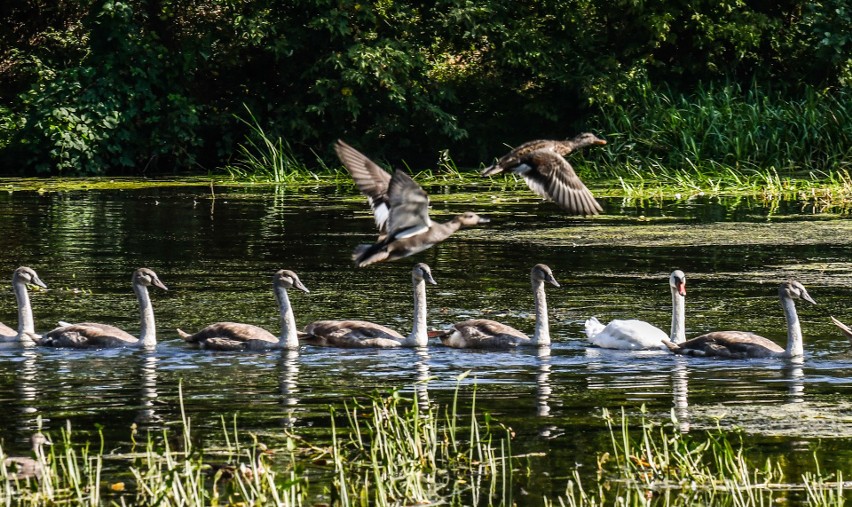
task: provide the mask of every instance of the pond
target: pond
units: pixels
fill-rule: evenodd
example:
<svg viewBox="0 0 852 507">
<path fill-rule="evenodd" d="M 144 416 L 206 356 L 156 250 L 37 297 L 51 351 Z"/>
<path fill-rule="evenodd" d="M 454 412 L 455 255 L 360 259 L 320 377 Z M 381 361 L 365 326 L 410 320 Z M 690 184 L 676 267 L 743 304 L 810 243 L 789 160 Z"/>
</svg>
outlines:
<svg viewBox="0 0 852 507">
<path fill-rule="evenodd" d="M 267 186 L 174 186 L 117 190 L 0 192 L 0 271 L 5 281 L 20 264 L 35 268 L 49 289 L 31 292 L 37 331 L 48 331 L 59 320 L 109 322 L 135 333 L 139 329 L 138 308 L 129 284 L 132 270 L 143 265 L 156 270 L 169 291 L 151 290 L 159 341 L 156 351 L 27 349 L 0 344 L 0 436 L 5 451 L 23 453 L 38 426 L 55 435 L 68 423 L 82 439 L 104 435 L 106 449 L 127 449 L 133 432 L 173 427 L 181 418 L 179 391 L 197 437 L 214 446 L 236 414 L 238 426 L 274 443 L 284 428 L 301 428 L 321 440 L 329 435 L 329 407 L 395 388 L 428 403 L 451 403 L 460 374 L 470 371 L 458 393 L 464 407 L 475 406 L 514 430 L 513 453 L 534 453 L 529 473 L 514 483 L 518 495 L 557 497 L 575 468 L 593 476 L 597 456 L 608 449 L 609 436 L 601 418 L 603 408 L 635 414 L 644 406 L 649 418 L 667 422 L 673 413 L 682 432 L 741 427 L 750 455 L 778 458 L 788 478 L 816 468 L 812 453 L 819 448 L 822 470 L 852 470 L 852 353 L 828 316 L 852 322 L 848 298 L 852 285 L 852 228 L 846 216 L 816 211 L 809 203 L 694 197 L 660 201 L 601 199 L 605 213 L 593 218 L 568 217 L 520 189 L 431 187 L 432 214 L 438 221 L 468 210 L 491 217 L 489 226 L 464 230 L 436 247 L 410 258 L 357 270 L 351 263 L 352 248 L 376 237 L 367 203 L 351 189 L 324 185 L 296 190 Z M 280 268 L 295 270 L 311 293 L 290 292 L 298 327 L 319 319 L 358 317 L 408 332 L 412 318 L 410 270 L 415 262 L 427 262 L 437 282 L 428 289 L 428 327 L 439 328 L 467 318 L 485 316 L 531 332 L 534 312 L 528 272 L 535 263 L 549 264 L 562 288 L 547 288 L 554 345 L 542 351 L 478 352 L 431 346 L 426 350 L 346 350 L 303 347 L 300 353 L 219 353 L 189 349 L 174 329 L 192 331 L 220 320 L 254 323 L 278 333 L 278 316 L 269 279 Z M 671 301 L 667 281 L 673 268 L 687 274 L 687 337 L 719 329 L 749 329 L 783 345 L 786 340 L 784 317 L 777 298 L 778 283 L 792 277 L 803 283 L 818 304 L 798 306 L 805 337 L 805 358 L 800 362 L 771 359 L 732 361 L 677 357 L 661 351 L 625 352 L 588 347 L 583 330 L 584 319 L 642 318 L 668 331 Z M 0 322 L 16 326 L 15 299 L 7 281 L 0 296 Z M 125 463 L 107 462 L 108 473 L 120 474 Z"/>
</svg>

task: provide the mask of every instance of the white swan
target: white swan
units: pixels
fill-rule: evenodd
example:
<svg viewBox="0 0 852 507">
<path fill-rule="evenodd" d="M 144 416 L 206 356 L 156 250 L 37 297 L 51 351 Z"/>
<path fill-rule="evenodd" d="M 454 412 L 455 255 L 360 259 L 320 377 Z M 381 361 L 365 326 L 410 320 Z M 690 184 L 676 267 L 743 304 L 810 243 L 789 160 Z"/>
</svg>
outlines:
<svg viewBox="0 0 852 507">
<path fill-rule="evenodd" d="M 536 318 L 534 335 L 532 339 L 522 332 L 510 326 L 492 320 L 482 319 L 472 319 L 455 324 L 449 328 L 436 334 L 445 346 L 456 348 L 505 349 L 521 346 L 549 346 L 551 342 L 549 331 L 548 312 L 544 284 L 546 282 L 558 287 L 560 286 L 554 277 L 550 268 L 543 264 L 538 264 L 531 270 L 531 280 L 535 303 Z"/>
<path fill-rule="evenodd" d="M 352 348 L 386 348 L 409 347 L 425 347 L 428 343 L 428 336 L 426 326 L 427 309 L 426 304 L 426 291 L 425 282 L 436 284 L 428 265 L 419 262 L 412 270 L 412 279 L 414 290 L 414 319 L 412 333 L 406 337 L 389 328 L 369 322 L 357 320 L 339 320 L 317 321 L 306 326 L 304 336 L 300 337 L 305 344 L 317 346 Z"/>
<path fill-rule="evenodd" d="M 672 271 L 669 279 L 672 298 L 672 311 L 671 334 L 667 335 L 664 331 L 644 321 L 632 319 L 628 320 L 612 320 L 605 326 L 599 322 L 594 316 L 585 322 L 585 331 L 588 339 L 592 344 L 602 348 L 629 350 L 638 350 L 660 348 L 665 348 L 663 340 L 670 340 L 677 344 L 685 341 L 685 275 L 681 270 Z"/>
<path fill-rule="evenodd" d="M 816 304 L 802 284 L 796 281 L 788 281 L 781 284 L 779 288 L 779 294 L 781 305 L 784 310 L 787 327 L 787 344 L 786 349 L 763 337 L 750 332 L 734 331 L 720 331 L 707 333 L 680 344 L 663 341 L 673 353 L 697 356 L 714 356 L 732 358 L 798 357 L 803 355 L 803 340 L 801 328 L 795 306 L 794 299 L 801 299 L 812 304 Z"/>
<path fill-rule="evenodd" d="M 284 349 L 295 350 L 299 348 L 298 334 L 292 308 L 288 296 L 287 289 L 292 287 L 309 292 L 295 272 L 287 270 L 279 270 L 273 277 L 273 287 L 279 307 L 281 329 L 279 338 L 261 327 L 248 324 L 229 322 L 219 322 L 208 326 L 194 334 L 189 334 L 177 328 L 178 333 L 186 342 L 196 344 L 201 348 L 216 350 L 251 350 Z"/>
<path fill-rule="evenodd" d="M 18 323 L 17 331 L 1 323 L 0 324 L 0 342 L 14 342 L 19 341 L 25 344 L 31 344 L 41 337 L 35 333 L 33 314 L 28 292 L 27 284 L 33 284 L 42 288 L 46 288 L 46 285 L 40 279 L 35 271 L 28 267 L 19 267 L 14 272 L 12 278 L 12 282 L 17 301 Z"/>
<path fill-rule="evenodd" d="M 132 285 L 137 297 L 140 308 L 140 337 L 138 338 L 114 326 L 103 324 L 86 322 L 73 324 L 62 322 L 60 326 L 44 335 L 37 343 L 42 346 L 80 348 L 135 347 L 150 349 L 156 347 L 156 330 L 153 310 L 147 287 L 154 286 L 167 291 L 166 286 L 161 282 L 155 272 L 146 268 L 138 268 L 132 276 Z"/>
</svg>

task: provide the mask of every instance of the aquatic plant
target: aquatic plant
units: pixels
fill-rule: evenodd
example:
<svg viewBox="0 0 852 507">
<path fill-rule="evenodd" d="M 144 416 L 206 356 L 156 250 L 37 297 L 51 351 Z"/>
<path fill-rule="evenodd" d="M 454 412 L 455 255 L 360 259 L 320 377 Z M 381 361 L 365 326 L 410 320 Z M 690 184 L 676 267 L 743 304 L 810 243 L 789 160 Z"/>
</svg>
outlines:
<svg viewBox="0 0 852 507">
<path fill-rule="evenodd" d="M 597 458 L 597 481 L 593 486 L 585 485 L 578 471 L 574 469 L 564 494 L 555 501 L 562 506 L 592 506 L 616 504 L 627 506 L 645 506 L 651 503 L 668 506 L 707 505 L 754 506 L 773 505 L 788 501 L 790 495 L 806 494 L 808 505 L 842 506 L 845 486 L 841 470 L 828 475 L 822 475 L 816 455 L 816 472 L 806 473 L 790 482 L 785 477 L 778 462 L 768 458 L 763 464 L 751 463 L 746 456 L 742 432 L 726 432 L 721 429 L 694 436 L 677 431 L 677 419 L 673 413 L 671 424 L 660 424 L 648 420 L 643 405 L 638 424 L 632 424 L 623 408 L 619 421 L 607 410 L 603 409 L 603 418 L 610 434 L 611 452 L 600 453 Z M 545 501 L 548 506 L 556 505 L 551 501 Z"/>
<path fill-rule="evenodd" d="M 106 499 L 118 505 L 207 506 L 216 505 L 299 506 L 318 501 L 345 507 L 353 505 L 406 505 L 443 502 L 460 505 L 513 505 L 514 479 L 522 473 L 522 456 L 512 456 L 511 430 L 478 411 L 474 394 L 468 416 L 458 412 L 458 387 L 452 403 L 441 407 L 421 397 L 410 399 L 396 391 L 345 404 L 344 409 L 330 411 L 331 440 L 318 444 L 290 429 L 284 432 L 282 445 L 271 459 L 255 435 L 237 430 L 236 415 L 230 429 L 222 419 L 224 448 L 201 449 L 193 435 L 192 424 L 183 411 L 178 438 L 168 430 L 148 433 L 143 451 L 137 451 L 135 437 L 129 453 L 104 453 L 103 444 L 96 452 L 73 442 L 70 427 L 63 429 L 61 443 L 42 461 L 46 471 L 41 481 L 16 481 L 0 466 L 0 505 L 99 505 Z M 696 504 L 742 506 L 774 505 L 794 497 L 812 505 L 842 507 L 847 486 L 840 471 L 826 475 L 819 469 L 786 479 L 778 462 L 771 459 L 756 464 L 747 457 L 742 433 L 719 430 L 687 435 L 677 430 L 677 420 L 663 424 L 649 420 L 643 409 L 636 424 L 623 409 L 619 420 L 604 409 L 603 418 L 610 435 L 610 450 L 599 453 L 594 476 L 582 475 L 578 468 L 568 472 L 565 492 L 553 501 L 544 499 L 547 506 L 649 505 L 684 506 Z M 112 483 L 104 480 L 103 463 L 106 458 L 127 467 L 129 473 L 111 473 Z"/>
<path fill-rule="evenodd" d="M 246 107 L 248 119 L 239 118 L 249 129 L 244 142 L 238 145 L 237 161 L 226 165 L 223 169 L 234 179 L 238 179 L 254 181 L 270 181 L 279 183 L 308 178 L 317 178 L 316 174 L 309 170 L 306 165 L 299 160 L 288 142 L 282 138 L 268 135 L 250 110 Z"/>
<path fill-rule="evenodd" d="M 835 173 L 848 173 L 852 138 L 852 110 L 849 90 L 822 91 L 810 86 L 793 95 L 763 87 L 754 82 L 749 86 L 733 83 L 700 86 L 693 93 L 680 93 L 664 86 L 655 89 L 647 79 L 638 79 L 628 97 L 618 103 L 602 104 L 594 128 L 605 135 L 609 143 L 595 158 L 598 175 L 616 177 L 646 175 L 708 183 L 715 180 L 737 186 L 740 178 L 753 185 L 767 184 L 784 189 L 793 180 L 824 179 Z"/>
</svg>

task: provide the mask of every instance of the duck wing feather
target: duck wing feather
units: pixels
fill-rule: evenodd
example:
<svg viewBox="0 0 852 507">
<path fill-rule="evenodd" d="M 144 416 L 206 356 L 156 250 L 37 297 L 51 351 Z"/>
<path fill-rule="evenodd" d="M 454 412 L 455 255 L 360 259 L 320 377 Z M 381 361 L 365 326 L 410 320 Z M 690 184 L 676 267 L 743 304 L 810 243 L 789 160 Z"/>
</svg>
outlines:
<svg viewBox="0 0 852 507">
<path fill-rule="evenodd" d="M 351 175 L 357 187 L 367 198 L 373 212 L 376 225 L 382 234 L 386 233 L 389 213 L 388 189 L 391 179 L 391 174 L 386 171 L 363 154 L 339 139 L 334 147 L 339 158 Z"/>
<path fill-rule="evenodd" d="M 390 207 L 387 228 L 389 241 L 408 238 L 427 231 L 433 225 L 428 214 L 429 199 L 425 191 L 407 174 L 400 170 L 396 170 L 389 183 L 388 195 Z"/>
<path fill-rule="evenodd" d="M 529 188 L 540 195 L 553 201 L 567 211 L 574 214 L 590 215 L 599 214 L 603 210 L 589 190 L 577 175 L 572 166 L 560 155 L 549 149 L 542 149 L 531 152 L 522 158 L 520 168 L 527 166 L 528 170 L 519 169 L 518 171 L 528 184 Z"/>
</svg>

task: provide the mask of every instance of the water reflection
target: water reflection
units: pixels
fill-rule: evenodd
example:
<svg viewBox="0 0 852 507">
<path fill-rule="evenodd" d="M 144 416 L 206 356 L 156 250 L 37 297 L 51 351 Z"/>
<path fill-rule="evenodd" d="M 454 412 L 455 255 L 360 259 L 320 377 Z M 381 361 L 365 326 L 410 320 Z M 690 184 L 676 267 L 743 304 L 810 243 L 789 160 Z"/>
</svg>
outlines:
<svg viewBox="0 0 852 507">
<path fill-rule="evenodd" d="M 550 416 L 550 410 L 549 401 L 552 393 L 552 389 L 550 383 L 551 365 L 550 361 L 551 357 L 551 351 L 550 347 L 540 347 L 537 351 L 536 394 L 536 414 L 541 417 L 546 417 Z"/>
<path fill-rule="evenodd" d="M 689 387 L 688 359 L 681 356 L 673 357 L 674 363 L 672 370 L 672 392 L 674 412 L 679 430 L 683 433 L 690 432 L 691 423 L 689 411 L 688 393 Z"/>
<path fill-rule="evenodd" d="M 296 350 L 282 350 L 278 360 L 279 388 L 279 401 L 284 411 L 284 416 L 282 423 L 284 427 L 289 428 L 294 427 L 298 419 L 296 416 L 296 408 L 299 403 L 299 390 L 298 386 L 300 365 L 299 364 L 299 352 Z"/>
<path fill-rule="evenodd" d="M 158 358 L 155 352 L 151 351 L 143 351 L 140 355 L 140 408 L 135 418 L 135 423 L 143 427 L 150 426 L 155 426 L 161 423 L 162 419 L 157 413 L 156 408 L 156 404 L 158 396 L 157 385 L 157 372 Z"/>
<path fill-rule="evenodd" d="M 0 220 L 0 236 L 8 240 L 0 258 L 7 265 L 49 265 L 55 285 L 98 289 L 98 294 L 39 291 L 37 323 L 82 316 L 136 327 L 136 301 L 126 296 L 129 267 L 154 266 L 176 281 L 176 290 L 157 296 L 158 329 L 170 338 L 174 327 L 231 319 L 275 326 L 278 317 L 268 312 L 268 289 L 257 277 L 284 266 L 317 283 L 309 304 L 297 305 L 301 324 L 335 315 L 355 315 L 379 322 L 406 323 L 411 315 L 410 289 L 389 283 L 409 273 L 412 262 L 427 262 L 448 281 L 430 302 L 454 316 L 491 309 L 516 308 L 530 289 L 516 274 L 534 259 L 570 276 L 571 298 L 553 298 L 553 335 L 563 337 L 549 349 L 502 354 L 434 348 L 411 351 L 306 351 L 299 360 L 291 354 L 229 355 L 194 353 L 161 342 L 158 355 L 121 351 L 0 351 L 0 396 L 11 408 L 0 413 L 0 437 L 35 429 L 39 414 L 54 428 L 66 423 L 87 432 L 106 419 L 108 445 L 124 438 L 133 419 L 151 426 L 178 419 L 180 379 L 184 379 L 186 413 L 197 427 L 218 430 L 220 417 L 240 412 L 240 429 L 261 431 L 280 425 L 327 425 L 327 406 L 394 386 L 412 389 L 420 407 L 452 402 L 460 372 L 474 371 L 463 384 L 459 403 L 468 403 L 476 382 L 476 407 L 515 422 L 519 431 L 554 438 L 553 423 L 564 429 L 582 423 L 589 439 L 555 438 L 543 446 L 566 455 L 593 455 L 600 407 L 635 412 L 643 403 L 652 416 L 666 421 L 673 409 L 682 432 L 716 427 L 722 418 L 755 434 L 783 438 L 831 438 L 845 445 L 827 459 L 848 464 L 852 427 L 848 397 L 852 367 L 849 354 L 837 354 L 839 343 L 826 314 L 845 311 L 852 264 L 852 222 L 842 218 L 797 216 L 800 206 L 784 203 L 777 209 L 702 200 L 640 203 L 595 220 L 569 219 L 530 199 L 515 204 L 495 200 L 499 219 L 488 229 L 468 230 L 417 257 L 358 271 L 351 266 L 350 249 L 362 239 L 374 239 L 374 225 L 360 197 L 337 196 L 332 189 L 312 189 L 299 195 L 280 187 L 207 187 L 96 192 L 0 192 L 0 207 L 14 219 Z M 755 360 L 741 362 L 678 358 L 654 351 L 639 353 L 586 348 L 578 330 L 585 314 L 610 314 L 616 319 L 641 310 L 649 321 L 668 322 L 670 309 L 659 293 L 659 276 L 676 265 L 694 275 L 695 331 L 744 327 L 783 343 L 779 312 L 766 312 L 767 283 L 791 274 L 813 286 L 827 317 L 810 314 L 805 372 L 802 364 Z M 452 215 L 470 205 L 450 189 L 448 201 L 436 190 L 436 211 Z M 527 316 L 510 310 L 510 325 L 527 326 Z M 521 443 L 533 452 L 542 438 Z M 785 220 L 765 219 L 777 211 Z"/>
<path fill-rule="evenodd" d="M 804 380 L 805 376 L 803 368 L 803 358 L 799 357 L 795 357 L 786 361 L 782 369 L 782 373 L 787 385 L 787 403 L 803 403 L 805 400 Z"/>
<path fill-rule="evenodd" d="M 29 347 L 22 350 L 22 362 L 18 370 L 16 388 L 20 406 L 20 419 L 16 422 L 17 429 L 26 434 L 30 434 L 39 430 L 39 411 L 37 407 L 37 403 L 40 398 L 38 372 L 38 362 L 39 356 L 37 352 Z"/>
<path fill-rule="evenodd" d="M 417 357 L 415 364 L 415 379 L 414 388 L 420 409 L 424 411 L 428 410 L 430 403 L 428 387 L 431 378 L 430 373 L 430 368 L 429 364 L 430 358 L 428 347 L 419 347 L 414 350 Z"/>
</svg>

